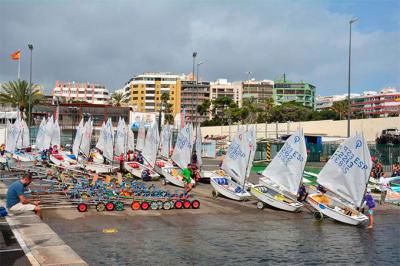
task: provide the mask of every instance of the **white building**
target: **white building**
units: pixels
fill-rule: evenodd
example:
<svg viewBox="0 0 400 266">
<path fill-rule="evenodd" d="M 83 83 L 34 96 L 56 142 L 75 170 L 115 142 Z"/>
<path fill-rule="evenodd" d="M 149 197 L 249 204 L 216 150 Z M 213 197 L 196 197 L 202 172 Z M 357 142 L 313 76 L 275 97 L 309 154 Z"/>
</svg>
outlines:
<svg viewBox="0 0 400 266">
<path fill-rule="evenodd" d="M 70 101 L 81 101 L 90 103 L 95 104 L 108 104 L 110 97 L 108 90 L 103 85 L 91 83 L 61 82 L 57 81 L 52 93 L 53 100 L 57 100 L 69 102 Z"/>
<path fill-rule="evenodd" d="M 315 106 L 316 110 L 318 110 L 330 108 L 333 106 L 334 102 L 338 102 L 341 101 L 346 100 L 348 95 L 347 94 L 343 94 L 343 95 L 321 96 L 317 96 Z M 353 93 L 351 94 L 350 95 L 351 100 L 352 99 L 360 96 L 360 94 Z"/>
<path fill-rule="evenodd" d="M 211 101 L 217 99 L 218 97 L 225 96 L 231 98 L 240 108 L 242 104 L 242 82 L 234 82 L 232 83 L 227 81 L 227 79 L 219 79 L 214 82 L 210 82 L 210 99 Z"/>
</svg>

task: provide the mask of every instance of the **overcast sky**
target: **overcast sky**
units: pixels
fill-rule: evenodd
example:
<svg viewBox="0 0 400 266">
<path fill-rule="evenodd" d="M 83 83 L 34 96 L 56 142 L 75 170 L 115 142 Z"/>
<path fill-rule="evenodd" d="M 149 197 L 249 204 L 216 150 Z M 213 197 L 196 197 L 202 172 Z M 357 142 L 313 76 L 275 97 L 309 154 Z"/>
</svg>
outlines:
<svg viewBox="0 0 400 266">
<path fill-rule="evenodd" d="M 285 73 L 290 80 L 303 80 L 317 86 L 317 93 L 321 95 L 344 94 L 347 90 L 349 19 L 357 16 L 360 20 L 353 25 L 352 72 L 352 91 L 357 92 L 379 89 L 386 86 L 400 87 L 400 0 L 316 1 L 287 1 L 281 0 L 249 1 L 94 1 L 36 1 L 0 0 L 0 83 L 16 79 L 17 73 L 17 62 L 10 59 L 10 54 L 19 48 L 22 53 L 21 70 L 23 78 L 29 80 L 29 56 L 28 43 L 33 43 L 33 81 L 50 91 L 56 81 L 97 82 L 105 85 L 111 91 L 121 88 L 128 79 L 146 71 L 165 71 L 179 73 L 189 73 L 192 69 L 192 51 L 198 51 L 198 60 L 205 61 L 200 70 L 200 75 L 210 81 L 220 78 L 226 78 L 231 81 L 247 79 L 246 71 L 251 71 L 256 79 L 275 79 Z"/>
</svg>

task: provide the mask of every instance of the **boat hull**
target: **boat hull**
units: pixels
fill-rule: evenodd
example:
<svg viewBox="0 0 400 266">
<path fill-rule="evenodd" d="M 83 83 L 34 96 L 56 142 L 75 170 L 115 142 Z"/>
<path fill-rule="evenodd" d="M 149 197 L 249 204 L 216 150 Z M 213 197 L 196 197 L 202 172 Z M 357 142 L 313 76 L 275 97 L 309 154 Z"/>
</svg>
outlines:
<svg viewBox="0 0 400 266">
<path fill-rule="evenodd" d="M 335 206 L 335 208 L 332 208 L 332 206 L 327 206 L 330 205 L 326 202 L 322 202 L 321 198 L 322 194 L 316 193 L 312 194 L 307 197 L 307 202 L 314 208 L 319 212 L 335 220 L 346 224 L 353 225 L 358 225 L 368 220 L 368 217 L 363 214 L 358 212 L 354 210 L 354 213 L 358 214 L 356 215 L 348 215 L 344 213 L 342 208 Z M 329 199 L 330 198 L 326 195 L 322 195 L 324 196 L 328 198 Z"/>
<path fill-rule="evenodd" d="M 263 202 L 273 207 L 286 211 L 292 212 L 296 212 L 300 211 L 300 210 L 303 205 L 299 202 L 295 201 L 293 201 L 287 198 L 281 193 L 272 189 L 269 187 L 262 185 L 257 185 L 253 187 L 251 187 L 250 193 L 258 199 Z"/>
<path fill-rule="evenodd" d="M 220 174 L 216 173 L 215 174 L 215 175 L 210 177 L 210 183 L 218 195 L 219 194 L 220 194 L 230 199 L 238 201 L 241 201 L 251 197 L 251 194 L 245 190 L 243 191 L 240 185 L 233 181 L 230 177 L 225 175 L 221 176 Z M 226 185 L 221 184 L 221 179 L 224 179 L 224 181 Z M 235 189 L 236 189 L 238 188 L 241 190 L 236 192 Z"/>
<path fill-rule="evenodd" d="M 141 179 L 142 177 L 142 172 L 145 170 L 149 170 L 150 172 L 150 177 L 152 181 L 158 180 L 160 176 L 160 175 L 153 170 L 137 162 L 125 162 L 124 164 L 124 168 L 134 176 L 137 178 Z M 138 166 L 139 167 L 134 167 L 134 164 Z"/>
<path fill-rule="evenodd" d="M 113 166 L 109 165 L 94 163 L 86 163 L 84 168 L 89 171 L 91 171 L 97 173 L 109 173 L 116 172 L 118 168 L 118 167 Z"/>
</svg>

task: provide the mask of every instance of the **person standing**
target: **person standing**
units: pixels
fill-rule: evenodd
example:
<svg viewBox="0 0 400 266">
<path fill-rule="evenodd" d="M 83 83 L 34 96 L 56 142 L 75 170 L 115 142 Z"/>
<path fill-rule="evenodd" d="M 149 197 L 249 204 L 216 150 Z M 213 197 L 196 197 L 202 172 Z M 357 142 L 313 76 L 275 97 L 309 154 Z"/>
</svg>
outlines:
<svg viewBox="0 0 400 266">
<path fill-rule="evenodd" d="M 364 205 L 365 203 L 368 207 L 369 227 L 368 225 L 369 230 L 370 229 L 373 228 L 374 219 L 373 214 L 376 206 L 375 205 L 375 201 L 372 196 L 371 193 L 371 191 L 368 187 L 367 192 L 367 193 L 364 198 Z"/>
</svg>

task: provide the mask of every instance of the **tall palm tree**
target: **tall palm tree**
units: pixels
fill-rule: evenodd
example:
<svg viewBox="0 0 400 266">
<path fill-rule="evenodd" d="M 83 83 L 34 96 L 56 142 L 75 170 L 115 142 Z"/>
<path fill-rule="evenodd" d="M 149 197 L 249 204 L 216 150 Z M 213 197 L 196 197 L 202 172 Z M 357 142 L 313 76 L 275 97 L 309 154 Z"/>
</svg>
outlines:
<svg viewBox="0 0 400 266">
<path fill-rule="evenodd" d="M 110 103 L 114 106 L 121 106 L 121 104 L 126 102 L 126 100 L 125 100 L 122 92 L 113 92 L 111 95 Z"/>
<path fill-rule="evenodd" d="M 334 102 L 331 108 L 332 110 L 336 112 L 339 117 L 340 121 L 341 120 L 347 116 L 348 112 L 348 103 L 347 98 L 346 100 L 338 101 Z"/>
<path fill-rule="evenodd" d="M 0 104 L 7 104 L 18 108 L 21 113 L 21 116 L 23 116 L 23 112 L 29 112 L 28 108 L 29 104 L 29 98 L 31 98 L 31 108 L 40 101 L 43 96 L 39 89 L 37 85 L 32 84 L 32 91 L 27 81 L 18 79 L 17 81 L 12 81 L 5 83 L 1 85 L 0 94 Z M 28 96 L 31 95 L 31 97 Z"/>
</svg>

